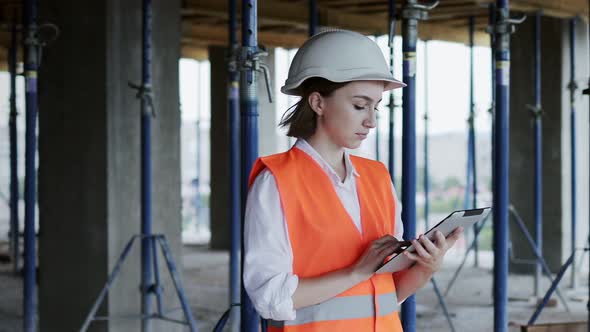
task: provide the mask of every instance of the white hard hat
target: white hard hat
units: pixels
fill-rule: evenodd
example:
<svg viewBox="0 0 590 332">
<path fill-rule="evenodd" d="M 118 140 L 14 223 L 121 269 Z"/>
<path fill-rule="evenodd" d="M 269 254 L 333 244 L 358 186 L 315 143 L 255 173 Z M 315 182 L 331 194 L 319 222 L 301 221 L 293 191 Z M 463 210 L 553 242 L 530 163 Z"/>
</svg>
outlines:
<svg viewBox="0 0 590 332">
<path fill-rule="evenodd" d="M 393 77 L 382 53 L 378 45 L 367 37 L 359 33 L 345 30 L 337 30 L 319 33 L 308 39 L 296 53 L 289 69 L 288 77 L 281 91 L 286 94 L 300 96 L 302 92 L 300 86 L 307 79 L 313 77 L 320 77 L 336 83 L 365 80 L 376 80 L 385 82 L 385 91 L 406 86 L 403 82 L 397 80 Z"/>
</svg>

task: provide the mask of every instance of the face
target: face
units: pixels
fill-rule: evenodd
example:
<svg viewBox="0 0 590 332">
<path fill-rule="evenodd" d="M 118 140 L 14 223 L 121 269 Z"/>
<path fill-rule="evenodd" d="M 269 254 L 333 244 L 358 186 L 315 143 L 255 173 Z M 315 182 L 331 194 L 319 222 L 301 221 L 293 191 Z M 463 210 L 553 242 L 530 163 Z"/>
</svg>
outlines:
<svg viewBox="0 0 590 332">
<path fill-rule="evenodd" d="M 371 129 L 375 128 L 376 124 L 376 113 L 378 105 L 382 98 L 382 94 L 384 89 L 384 83 L 380 81 L 353 81 L 343 87 L 336 90 L 328 97 L 323 97 L 318 93 L 314 93 L 309 97 L 309 101 L 312 108 L 318 115 L 318 123 L 316 133 L 328 139 L 334 144 L 340 147 L 351 149 L 355 149 L 359 147 L 362 141 L 366 139 Z"/>
</svg>

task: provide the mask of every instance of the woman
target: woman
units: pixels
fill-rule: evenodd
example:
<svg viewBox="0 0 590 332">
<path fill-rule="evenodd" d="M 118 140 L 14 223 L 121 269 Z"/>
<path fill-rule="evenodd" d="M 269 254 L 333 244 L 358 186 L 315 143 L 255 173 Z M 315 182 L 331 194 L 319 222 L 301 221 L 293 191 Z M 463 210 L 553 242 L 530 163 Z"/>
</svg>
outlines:
<svg viewBox="0 0 590 332">
<path fill-rule="evenodd" d="M 245 216 L 245 243 L 244 286 L 260 316 L 270 320 L 269 331 L 402 331 L 398 313 L 399 303 L 425 285 L 440 267 L 445 253 L 456 241 L 462 230 L 458 229 L 446 239 L 439 232 L 434 243 L 423 236 L 411 241 L 417 251 L 403 253 L 416 262 L 410 269 L 393 274 L 374 274 L 386 257 L 399 250 L 402 235 L 401 208 L 387 170 L 381 163 L 349 155 L 347 149 L 356 149 L 376 125 L 376 111 L 384 91 L 406 86 L 393 78 L 378 46 L 365 36 L 351 31 L 332 31 L 319 34 L 309 39 L 299 50 L 293 59 L 283 93 L 302 97 L 293 111 L 284 117 L 281 125 L 288 126 L 288 135 L 299 139 L 288 152 L 259 159 L 253 167 Z"/>
</svg>

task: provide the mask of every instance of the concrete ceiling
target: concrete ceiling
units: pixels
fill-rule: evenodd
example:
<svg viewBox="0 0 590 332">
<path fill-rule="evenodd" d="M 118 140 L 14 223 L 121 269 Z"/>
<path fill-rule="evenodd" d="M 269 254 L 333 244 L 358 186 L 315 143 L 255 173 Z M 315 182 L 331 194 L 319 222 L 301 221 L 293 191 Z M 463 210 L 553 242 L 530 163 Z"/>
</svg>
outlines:
<svg viewBox="0 0 590 332">
<path fill-rule="evenodd" d="M 430 12 L 429 20 L 419 24 L 419 37 L 424 40 L 443 40 L 464 43 L 468 43 L 468 20 L 472 15 L 476 21 L 475 44 L 489 46 L 489 35 L 484 31 L 488 24 L 488 6 L 492 0 L 441 0 L 439 6 Z M 182 16 L 183 28 L 183 55 L 206 56 L 206 45 L 227 45 L 228 38 L 227 29 L 227 0 L 184 0 Z M 280 46 L 289 48 L 298 47 L 307 38 L 308 18 L 308 0 L 291 1 L 283 0 L 259 0 L 258 4 L 259 22 L 259 43 L 268 47 Z M 349 29 L 372 35 L 388 34 L 388 0 L 317 0 L 320 26 L 325 27 Z M 513 12 L 532 13 L 542 9 L 545 15 L 563 18 L 568 18 L 583 14 L 585 19 L 588 10 L 588 0 L 511 0 L 510 5 Z M 397 0 L 397 13 L 401 11 L 403 0 Z M 396 30 L 398 35 L 401 31 L 399 21 Z"/>
<path fill-rule="evenodd" d="M 227 23 L 228 0 L 182 0 L 182 56 L 199 59 L 207 58 L 207 46 L 212 45 L 226 46 L 228 42 Z M 439 6 L 429 13 L 430 19 L 419 24 L 419 35 L 422 40 L 443 40 L 464 43 L 468 43 L 468 18 L 473 16 L 476 24 L 475 43 L 479 45 L 489 45 L 489 37 L 485 30 L 488 23 L 488 6 L 491 0 L 441 0 Z M 267 47 L 277 47 L 296 48 L 307 38 L 308 16 L 308 0 L 258 0 L 259 43 Z M 320 26 L 324 27 L 348 29 L 372 35 L 388 34 L 387 9 L 388 0 L 317 0 Z M 532 13 L 542 9 L 545 15 L 567 19 L 581 14 L 585 20 L 588 12 L 588 0 L 510 0 L 510 6 L 514 12 Z M 7 50 L 10 44 L 10 23 L 14 17 L 21 17 L 21 1 L 9 0 L 0 0 L 0 69 L 6 69 Z M 404 0 L 397 0 L 399 14 Z M 401 30 L 399 21 L 396 30 L 398 35 Z M 241 1 L 238 1 L 238 21 L 239 17 Z"/>
</svg>

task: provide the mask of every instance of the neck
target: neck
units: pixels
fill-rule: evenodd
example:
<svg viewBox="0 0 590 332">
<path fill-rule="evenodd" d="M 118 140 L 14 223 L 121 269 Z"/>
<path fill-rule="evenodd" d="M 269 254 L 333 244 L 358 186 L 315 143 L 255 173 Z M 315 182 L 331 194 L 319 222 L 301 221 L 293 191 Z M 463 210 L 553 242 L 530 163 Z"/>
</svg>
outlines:
<svg viewBox="0 0 590 332">
<path fill-rule="evenodd" d="M 344 160 L 344 148 L 334 143 L 326 137 L 321 137 L 320 133 L 317 133 L 305 140 L 321 155 L 321 157 L 328 163 L 338 172 L 339 169 L 345 167 Z"/>
</svg>

